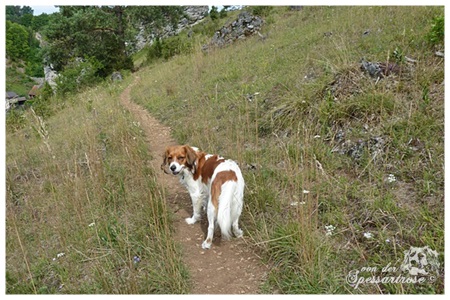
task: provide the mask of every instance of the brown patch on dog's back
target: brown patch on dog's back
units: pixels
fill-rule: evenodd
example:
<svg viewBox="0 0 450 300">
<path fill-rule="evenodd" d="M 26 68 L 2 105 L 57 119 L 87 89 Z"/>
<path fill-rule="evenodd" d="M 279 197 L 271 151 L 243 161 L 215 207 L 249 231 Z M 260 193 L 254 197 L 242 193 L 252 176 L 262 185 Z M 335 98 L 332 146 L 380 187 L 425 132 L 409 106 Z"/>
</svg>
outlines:
<svg viewBox="0 0 450 300">
<path fill-rule="evenodd" d="M 229 181 L 233 181 L 237 182 L 237 177 L 235 172 L 230 170 L 226 171 L 222 171 L 218 173 L 217 174 L 211 186 L 211 201 L 213 205 L 216 209 L 216 214 L 218 210 L 219 198 L 219 197 L 221 193 L 222 185 L 227 182 Z"/>
<path fill-rule="evenodd" d="M 213 156 L 206 160 L 205 163 L 205 164 L 202 170 L 202 182 L 206 184 L 212 177 L 213 174 L 217 166 L 225 161 L 226 160 L 222 158 L 220 159 L 219 160 L 218 155 L 213 155 Z"/>
<path fill-rule="evenodd" d="M 205 159 L 205 154 L 202 154 L 201 158 L 199 159 L 198 168 L 199 172 L 195 174 L 194 175 L 194 180 L 198 179 L 201 174 L 202 178 L 203 179 L 201 179 L 204 184 L 207 184 L 208 180 L 210 180 L 214 172 L 214 171 L 219 164 L 225 161 L 223 158 L 219 159 L 217 154 L 210 157 L 207 159 Z"/>
</svg>

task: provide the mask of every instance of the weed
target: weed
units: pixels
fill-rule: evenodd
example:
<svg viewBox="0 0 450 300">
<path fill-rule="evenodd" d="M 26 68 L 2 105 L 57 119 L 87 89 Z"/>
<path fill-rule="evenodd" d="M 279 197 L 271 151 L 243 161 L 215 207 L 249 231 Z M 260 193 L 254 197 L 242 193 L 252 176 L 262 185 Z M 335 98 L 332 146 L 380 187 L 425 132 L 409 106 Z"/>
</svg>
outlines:
<svg viewBox="0 0 450 300">
<path fill-rule="evenodd" d="M 440 15 L 442 16 L 436 16 L 432 19 L 431 28 L 427 36 L 426 37 L 428 41 L 431 45 L 436 45 L 444 42 L 444 15 Z"/>
</svg>

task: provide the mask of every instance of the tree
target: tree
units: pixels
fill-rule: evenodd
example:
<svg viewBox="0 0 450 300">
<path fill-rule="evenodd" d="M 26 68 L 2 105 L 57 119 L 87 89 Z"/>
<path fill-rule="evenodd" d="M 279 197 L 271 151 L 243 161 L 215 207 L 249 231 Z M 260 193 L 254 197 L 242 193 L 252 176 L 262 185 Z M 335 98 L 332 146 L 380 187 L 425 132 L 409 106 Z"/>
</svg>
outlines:
<svg viewBox="0 0 450 300">
<path fill-rule="evenodd" d="M 20 24 L 14 23 L 10 21 L 6 21 L 6 54 L 11 60 L 16 61 L 22 59 L 26 59 L 30 48 L 29 47 L 28 40 L 29 34 L 26 28 Z"/>
<path fill-rule="evenodd" d="M 18 6 L 6 6 L 6 12 L 5 10 L 6 20 L 7 20 L 21 24 L 27 26 L 27 25 L 22 23 L 22 19 L 25 15 L 26 16 L 26 20 L 24 20 L 25 23 L 29 22 L 33 16 L 33 10 L 31 7 L 27 6 L 22 6 L 24 7 Z"/>
<path fill-rule="evenodd" d="M 226 17 L 227 15 L 227 9 L 231 6 L 224 6 L 221 11 L 220 10 L 219 16 L 221 19 Z"/>
<path fill-rule="evenodd" d="M 123 7 L 95 6 L 62 6 L 59 13 L 55 17 L 50 19 L 49 24 L 44 32 L 49 43 L 45 50 L 47 61 L 52 64 L 57 71 L 62 71 L 72 58 L 76 58 L 95 57 L 100 63 L 104 67 L 98 70 L 99 76 L 105 77 L 113 71 L 120 69 L 130 69 L 132 66 L 131 60 L 127 56 L 125 52 L 124 26 L 123 23 Z"/>
<path fill-rule="evenodd" d="M 60 12 L 51 17 L 44 33 L 49 43 L 45 50 L 47 62 L 52 64 L 56 71 L 62 71 L 73 58 L 95 58 L 101 66 L 98 70 L 98 76 L 105 77 L 114 71 L 122 69 L 132 69 L 133 65 L 127 45 L 135 39 L 136 28 L 143 24 L 150 28 L 157 29 L 168 23 L 177 23 L 182 8 L 157 6 L 60 6 Z"/>
<path fill-rule="evenodd" d="M 210 13 L 210 18 L 213 20 L 215 20 L 219 18 L 219 14 L 218 9 L 216 6 L 212 6 Z"/>
<path fill-rule="evenodd" d="M 5 14 L 6 16 L 6 20 L 9 21 L 17 23 L 19 23 L 19 22 L 21 15 L 21 7 L 19 6 L 6 6 Z"/>
<path fill-rule="evenodd" d="M 34 31 L 38 31 L 48 24 L 49 20 L 49 15 L 45 13 L 43 13 L 38 16 L 34 16 L 31 23 L 31 27 Z"/>
<path fill-rule="evenodd" d="M 21 18 L 19 23 L 24 26 L 27 27 L 31 27 L 33 18 L 33 15 L 31 14 L 23 14 Z"/>
</svg>

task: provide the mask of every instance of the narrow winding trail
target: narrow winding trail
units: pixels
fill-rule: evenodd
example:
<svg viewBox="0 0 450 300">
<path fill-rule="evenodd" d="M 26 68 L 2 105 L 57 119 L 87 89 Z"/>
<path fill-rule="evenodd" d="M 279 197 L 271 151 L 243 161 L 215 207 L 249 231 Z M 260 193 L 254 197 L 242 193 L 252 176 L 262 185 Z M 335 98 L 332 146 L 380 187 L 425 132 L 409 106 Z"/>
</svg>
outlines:
<svg viewBox="0 0 450 300">
<path fill-rule="evenodd" d="M 259 258 L 246 243 L 244 234 L 244 238 L 222 242 L 220 238 L 213 241 L 213 247 L 209 250 L 203 250 L 200 245 L 204 239 L 207 226 L 206 216 L 203 217 L 202 222 L 192 225 L 185 224 L 184 219 L 192 214 L 191 200 L 186 190 L 180 184 L 175 176 L 168 175 L 161 171 L 161 175 L 157 176 L 159 185 L 167 191 L 166 198 L 176 217 L 174 223 L 176 240 L 182 246 L 183 254 L 183 261 L 190 271 L 192 283 L 192 294 L 257 294 L 261 283 L 267 271 L 265 267 L 261 265 Z M 121 104 L 134 115 L 135 120 L 139 122 L 141 127 L 145 134 L 149 149 L 153 157 L 151 164 L 154 169 L 159 172 L 163 154 L 167 145 L 177 144 L 171 137 L 170 128 L 163 125 L 149 114 L 146 110 L 131 100 L 130 92 L 134 84 L 140 80 L 136 75 L 134 83 L 127 87 L 121 95 Z"/>
</svg>

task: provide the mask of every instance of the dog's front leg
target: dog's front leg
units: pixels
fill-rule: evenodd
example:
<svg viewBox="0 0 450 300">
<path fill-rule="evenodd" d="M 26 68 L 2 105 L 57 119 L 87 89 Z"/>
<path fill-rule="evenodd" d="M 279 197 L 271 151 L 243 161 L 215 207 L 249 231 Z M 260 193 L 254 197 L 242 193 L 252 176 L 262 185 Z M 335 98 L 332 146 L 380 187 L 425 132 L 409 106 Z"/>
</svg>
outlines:
<svg viewBox="0 0 450 300">
<path fill-rule="evenodd" d="M 201 211 L 203 203 L 203 200 L 204 196 L 199 192 L 194 192 L 196 193 L 191 193 L 191 197 L 193 209 L 193 214 L 191 218 L 187 218 L 185 219 L 186 223 L 191 225 L 196 223 L 201 217 Z"/>
</svg>

